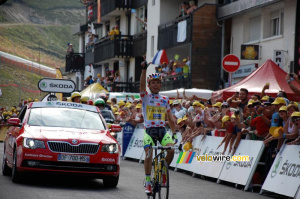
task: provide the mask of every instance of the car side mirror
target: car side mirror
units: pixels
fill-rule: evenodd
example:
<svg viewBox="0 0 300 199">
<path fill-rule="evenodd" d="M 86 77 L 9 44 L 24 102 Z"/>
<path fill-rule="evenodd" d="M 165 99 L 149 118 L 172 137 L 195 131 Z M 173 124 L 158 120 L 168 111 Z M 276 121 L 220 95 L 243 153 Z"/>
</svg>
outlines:
<svg viewBox="0 0 300 199">
<path fill-rule="evenodd" d="M 14 126 L 20 126 L 21 122 L 22 121 L 18 118 L 11 118 L 7 120 L 7 124 Z"/>
<path fill-rule="evenodd" d="M 111 124 L 110 127 L 110 131 L 113 132 L 121 132 L 122 131 L 122 127 L 119 125 L 115 124 Z"/>
</svg>

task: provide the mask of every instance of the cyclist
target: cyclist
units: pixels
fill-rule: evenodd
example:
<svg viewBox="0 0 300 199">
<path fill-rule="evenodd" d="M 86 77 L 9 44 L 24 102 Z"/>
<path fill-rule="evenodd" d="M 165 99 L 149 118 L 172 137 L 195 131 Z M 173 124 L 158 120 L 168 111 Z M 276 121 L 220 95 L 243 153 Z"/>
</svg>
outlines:
<svg viewBox="0 0 300 199">
<path fill-rule="evenodd" d="M 140 87 L 140 94 L 142 101 L 142 106 L 144 121 L 144 126 L 145 130 L 144 135 L 144 144 L 145 154 L 148 154 L 150 144 L 154 145 L 153 139 L 155 136 L 162 146 L 174 146 L 174 143 L 172 139 L 172 136 L 167 133 L 165 128 L 166 122 L 165 118 L 167 117 L 167 119 L 171 128 L 172 132 L 175 132 L 174 123 L 172 119 L 172 115 L 169 102 L 169 98 L 165 96 L 160 95 L 159 92 L 162 84 L 161 79 L 162 78 L 160 74 L 152 74 L 147 78 L 148 86 L 151 92 L 149 94 L 146 90 L 146 73 L 148 65 L 145 61 L 141 63 L 142 69 Z M 145 193 L 150 194 L 152 191 L 150 179 L 151 175 L 152 159 L 152 151 L 150 152 L 151 156 L 147 158 L 147 155 L 145 155 L 145 160 L 144 165 L 146 182 Z M 167 150 L 166 160 L 169 166 L 172 161 L 174 156 L 174 150 Z M 163 185 L 166 181 L 166 176 L 162 170 L 163 174 Z"/>
<path fill-rule="evenodd" d="M 71 95 L 71 101 L 73 102 L 80 103 L 81 95 L 79 92 L 73 92 Z"/>
</svg>

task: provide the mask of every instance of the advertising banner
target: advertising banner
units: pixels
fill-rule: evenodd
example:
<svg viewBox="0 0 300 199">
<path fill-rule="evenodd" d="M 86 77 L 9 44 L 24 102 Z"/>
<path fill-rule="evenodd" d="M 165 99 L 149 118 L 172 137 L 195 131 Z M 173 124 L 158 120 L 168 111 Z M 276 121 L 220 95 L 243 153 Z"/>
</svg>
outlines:
<svg viewBox="0 0 300 199">
<path fill-rule="evenodd" d="M 127 122 L 123 128 L 123 129 L 122 133 L 118 133 L 118 134 L 122 134 L 122 139 L 121 143 L 119 142 L 122 147 L 122 155 L 123 157 L 129 144 L 132 136 L 135 129 L 135 126 Z"/>
<path fill-rule="evenodd" d="M 241 140 L 241 141 L 236 151 L 235 155 L 242 155 L 249 156 L 249 161 L 244 161 L 226 162 L 224 166 L 220 175 L 219 180 L 222 180 L 242 185 L 245 185 L 245 190 L 247 189 L 257 166 L 258 162 L 260 159 L 263 152 L 264 146 L 263 142 L 261 141 L 245 140 Z"/>
<path fill-rule="evenodd" d="M 196 137 L 194 142 L 193 143 L 193 149 L 196 153 L 196 155 L 193 161 L 193 169 L 194 173 L 214 178 L 218 178 L 222 170 L 222 168 L 224 164 L 224 162 L 220 162 L 216 161 L 212 162 L 199 162 L 197 161 L 197 157 L 198 155 L 202 155 L 204 156 L 206 154 L 210 156 L 217 155 L 221 155 L 222 152 L 224 148 L 224 145 L 218 149 L 217 148 L 223 139 L 223 137 L 206 136 L 206 137 L 202 142 L 201 140 L 203 136 L 202 135 L 197 137 Z"/>
<path fill-rule="evenodd" d="M 300 198 L 300 193 L 299 195 L 297 191 L 300 186 L 300 145 L 283 145 L 281 151 L 277 155 L 270 170 L 266 179 L 262 187 L 262 190 L 265 190 L 283 195 L 290 197 Z"/>
<path fill-rule="evenodd" d="M 142 154 L 143 154 L 144 148 L 143 139 L 144 133 L 144 129 L 138 128 L 133 132 L 133 134 L 131 138 L 125 153 L 124 157 L 132 158 L 136 159 L 140 159 Z"/>
</svg>

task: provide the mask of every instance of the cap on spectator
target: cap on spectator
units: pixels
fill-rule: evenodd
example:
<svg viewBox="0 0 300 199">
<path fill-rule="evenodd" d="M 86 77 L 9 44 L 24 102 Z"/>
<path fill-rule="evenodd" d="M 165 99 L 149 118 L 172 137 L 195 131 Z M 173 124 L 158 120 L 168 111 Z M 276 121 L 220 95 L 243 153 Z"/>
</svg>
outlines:
<svg viewBox="0 0 300 199">
<path fill-rule="evenodd" d="M 250 99 L 248 102 L 247 106 L 252 106 L 254 101 L 253 99 Z"/>
<path fill-rule="evenodd" d="M 176 105 L 180 103 L 179 100 L 174 100 L 173 103 L 173 105 Z"/>
<path fill-rule="evenodd" d="M 68 44 L 71 45 L 72 45 L 72 43 Z"/>
<path fill-rule="evenodd" d="M 294 113 L 290 116 L 293 117 L 300 117 L 300 112 L 292 112 Z"/>
<path fill-rule="evenodd" d="M 97 78 L 98 76 L 100 79 L 101 75 L 102 74 L 97 74 Z"/>
<path fill-rule="evenodd" d="M 111 103 L 111 100 L 107 100 L 106 103 Z"/>
<path fill-rule="evenodd" d="M 34 102 L 39 102 L 39 99 L 35 99 Z"/>
<path fill-rule="evenodd" d="M 177 120 L 177 124 L 178 124 L 187 119 L 188 119 L 186 115 L 182 118 L 178 118 Z"/>
<path fill-rule="evenodd" d="M 173 100 L 169 100 L 169 104 L 172 105 L 173 104 Z"/>
<path fill-rule="evenodd" d="M 216 107 L 221 108 L 222 103 L 220 102 L 218 102 L 214 104 L 213 103 L 212 107 Z"/>
<path fill-rule="evenodd" d="M 130 101 L 129 103 L 128 101 L 125 105 L 125 107 L 129 108 L 131 105 Z"/>
<path fill-rule="evenodd" d="M 186 57 L 184 60 L 183 58 L 183 62 L 186 62 L 187 61 Z"/>
<path fill-rule="evenodd" d="M 176 62 L 172 65 L 176 66 L 178 64 Z"/>
<path fill-rule="evenodd" d="M 284 104 L 285 105 L 286 104 L 285 100 L 281 97 L 277 97 L 273 103 L 271 104 L 275 105 Z"/>
<path fill-rule="evenodd" d="M 115 114 L 116 113 L 118 109 L 116 108 L 112 108 L 112 112 Z"/>
<path fill-rule="evenodd" d="M 269 133 L 274 137 L 278 137 L 280 133 L 279 132 L 279 131 L 283 131 L 283 128 L 282 127 L 278 127 L 274 126 L 269 129 Z"/>
<path fill-rule="evenodd" d="M 122 100 L 121 99 L 118 103 L 119 106 L 124 106 L 125 104 L 126 103 Z"/>
<path fill-rule="evenodd" d="M 141 105 L 140 103 L 136 105 L 136 108 L 141 108 L 142 107 L 142 103 Z"/>
<path fill-rule="evenodd" d="M 287 113 L 287 107 L 286 106 L 282 106 L 279 110 L 279 112 L 282 111 L 286 111 Z"/>
<path fill-rule="evenodd" d="M 260 100 L 263 101 L 268 101 L 269 100 L 269 96 L 262 96 L 264 97 Z"/>
<path fill-rule="evenodd" d="M 223 116 L 223 117 L 221 121 L 222 121 L 222 125 L 223 124 L 228 121 L 230 121 L 230 117 L 227 115 Z"/>
<path fill-rule="evenodd" d="M 227 102 L 223 102 L 221 105 L 222 108 L 224 106 L 229 107 L 229 104 Z"/>
<path fill-rule="evenodd" d="M 120 115 L 121 114 L 117 111 L 113 113 L 116 115 Z"/>
<path fill-rule="evenodd" d="M 119 114 L 121 115 L 125 115 L 125 112 L 124 111 L 120 111 Z"/>
<path fill-rule="evenodd" d="M 201 103 L 199 101 L 194 101 L 196 102 L 193 102 L 192 106 L 199 106 L 197 107 L 201 106 Z"/>
</svg>

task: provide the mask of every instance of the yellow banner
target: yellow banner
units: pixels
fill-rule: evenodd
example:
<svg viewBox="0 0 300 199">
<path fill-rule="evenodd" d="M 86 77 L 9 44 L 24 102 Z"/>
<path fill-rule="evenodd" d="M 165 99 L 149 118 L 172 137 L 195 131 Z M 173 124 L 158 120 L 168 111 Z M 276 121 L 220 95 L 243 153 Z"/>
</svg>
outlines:
<svg viewBox="0 0 300 199">
<path fill-rule="evenodd" d="M 147 120 L 156 120 L 165 121 L 166 109 L 165 107 L 148 106 L 147 107 Z"/>
</svg>

